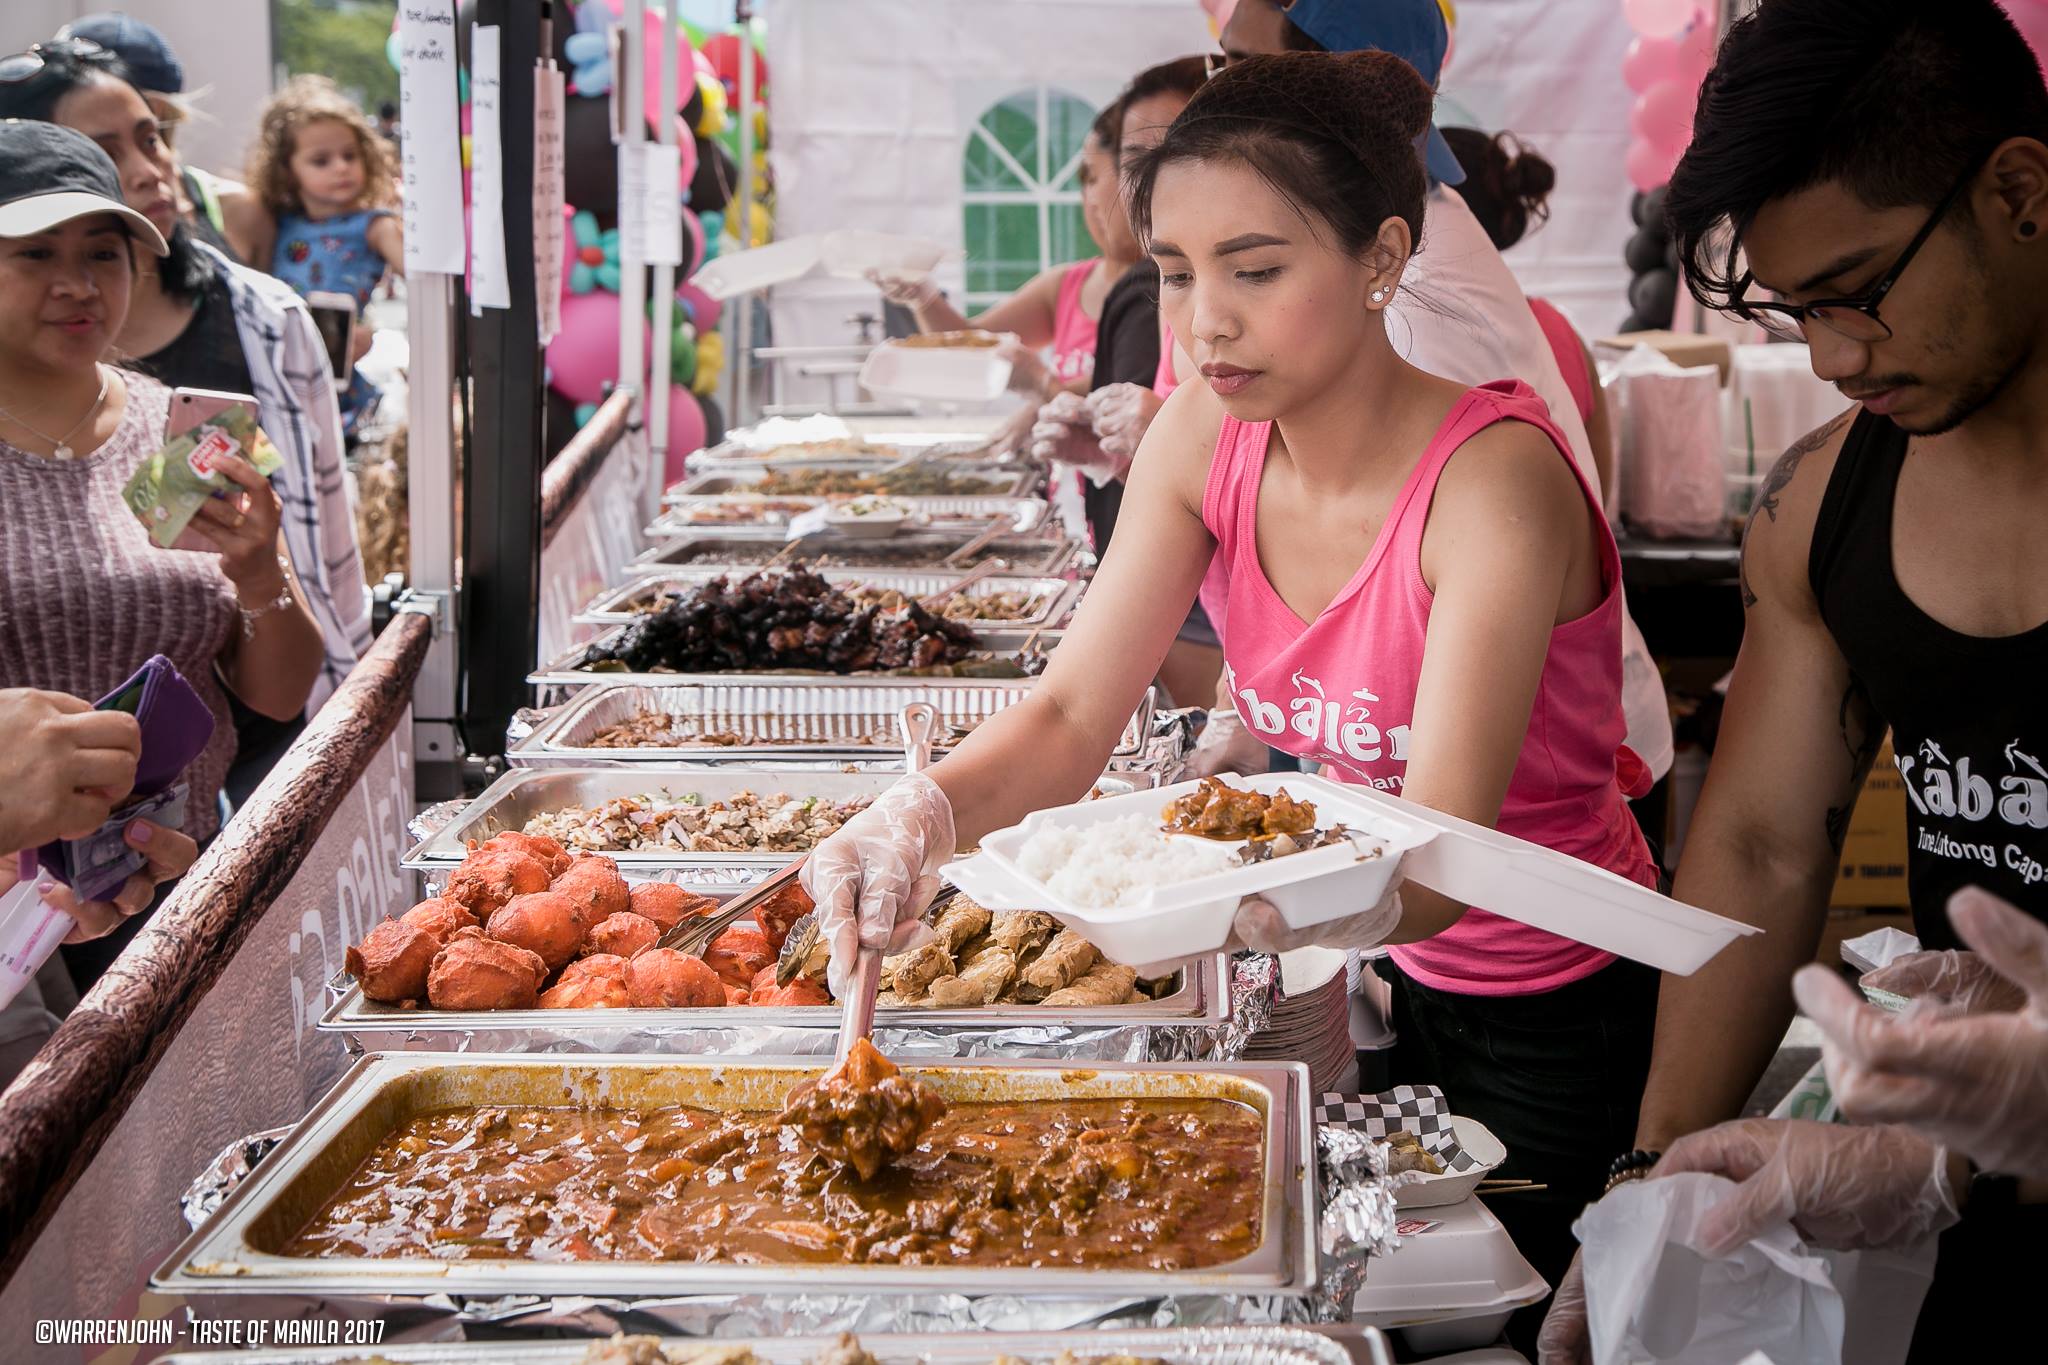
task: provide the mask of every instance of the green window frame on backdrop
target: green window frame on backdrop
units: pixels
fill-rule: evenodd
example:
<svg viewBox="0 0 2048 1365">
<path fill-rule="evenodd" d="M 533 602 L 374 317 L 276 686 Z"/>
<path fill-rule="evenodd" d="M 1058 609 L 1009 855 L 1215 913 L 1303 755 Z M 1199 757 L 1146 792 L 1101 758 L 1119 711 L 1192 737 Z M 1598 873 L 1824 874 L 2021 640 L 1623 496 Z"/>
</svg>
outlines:
<svg viewBox="0 0 2048 1365">
<path fill-rule="evenodd" d="M 986 109 L 969 133 L 962 156 L 966 305 L 970 312 L 998 302 L 1050 266 L 1100 255 L 1086 231 L 1077 176 L 1083 143 L 1097 110 L 1083 99 L 1042 84 L 1012 93 Z"/>
</svg>

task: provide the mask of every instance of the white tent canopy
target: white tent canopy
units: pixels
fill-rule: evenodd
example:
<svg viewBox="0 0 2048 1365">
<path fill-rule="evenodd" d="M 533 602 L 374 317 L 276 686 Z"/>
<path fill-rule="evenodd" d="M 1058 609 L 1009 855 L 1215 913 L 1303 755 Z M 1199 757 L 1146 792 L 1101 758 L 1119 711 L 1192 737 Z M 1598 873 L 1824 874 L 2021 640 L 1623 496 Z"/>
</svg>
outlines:
<svg viewBox="0 0 2048 1365">
<path fill-rule="evenodd" d="M 1215 50 L 1206 17 L 1191 0 L 776 0 L 769 21 L 770 113 L 780 236 L 855 226 L 916 235 L 965 249 L 963 155 L 984 113 L 1007 100 L 1041 108 L 1071 98 L 1099 108 L 1140 68 L 1175 56 Z M 1443 80 L 1438 120 L 1517 132 L 1560 168 L 1551 220 L 1508 256 L 1527 290 L 1556 300 L 1589 335 L 1610 330 L 1627 311 L 1621 249 L 1631 229 L 1626 210 L 1631 191 L 1621 171 L 1631 97 L 1619 70 L 1629 32 L 1612 0 L 1462 0 L 1453 58 Z M 774 319 L 778 345 L 828 345 L 852 341 L 851 314 L 879 311 L 876 292 L 859 281 L 817 281 L 777 292 Z M 956 258 L 940 270 L 941 282 L 955 298 L 968 297 L 963 262 Z M 1019 199 L 1059 197 L 1049 189 Z M 1049 241 L 1047 264 L 1062 259 Z"/>
</svg>

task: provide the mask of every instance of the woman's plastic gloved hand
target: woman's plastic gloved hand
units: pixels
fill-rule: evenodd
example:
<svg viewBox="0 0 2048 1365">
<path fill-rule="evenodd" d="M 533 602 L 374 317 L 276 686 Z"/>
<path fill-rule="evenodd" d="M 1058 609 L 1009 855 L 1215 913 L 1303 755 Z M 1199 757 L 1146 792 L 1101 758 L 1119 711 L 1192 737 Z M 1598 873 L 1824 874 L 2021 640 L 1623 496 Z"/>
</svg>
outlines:
<svg viewBox="0 0 2048 1365">
<path fill-rule="evenodd" d="M 1870 1127 L 1799 1120 L 1748 1119 L 1725 1123 L 1677 1141 L 1658 1162 L 1652 1176 L 1701 1171 L 1736 1180 L 1738 1189 L 1703 1219 L 1704 1254 L 1724 1257 L 1777 1223 L 1789 1220 L 1806 1241 L 1830 1250 L 1909 1249 L 1958 1221 L 1957 1203 L 1949 1182 L 1947 1151 L 1908 1129 L 1893 1125 Z"/>
<path fill-rule="evenodd" d="M 1944 1006 L 1958 1013 L 2012 1012 L 2026 1005 L 2026 991 L 2000 975 L 1980 955 L 1970 951 L 1944 950 L 1910 953 L 1861 977 L 1861 985 L 1907 998 Z"/>
<path fill-rule="evenodd" d="M 1867 1121 L 1900 1124 L 1966 1154 L 1987 1170 L 2048 1179 L 2048 928 L 2011 905 L 1974 887 L 1952 895 L 1948 908 L 1951 925 L 1987 966 L 2021 992 L 2025 1002 L 2017 1011 L 1964 1014 L 1939 1005 L 1914 1005 L 1896 1015 L 1871 1007 L 1833 973 L 1815 966 L 1801 969 L 1792 982 L 1798 1002 L 1824 1033 L 1823 1056 L 1832 1092 L 1846 1114 Z"/>
<path fill-rule="evenodd" d="M 935 279 L 929 272 L 910 270 L 877 270 L 868 272 L 867 278 L 878 287 L 886 301 L 915 310 L 936 301 L 941 294 Z"/>
<path fill-rule="evenodd" d="M 1238 712 L 1232 707 L 1219 706 L 1210 710 L 1183 772 L 1183 778 L 1206 777 L 1228 772 L 1251 775 L 1268 771 L 1271 760 L 1268 745 L 1244 725 Z"/>
<path fill-rule="evenodd" d="M 817 909 L 821 936 L 830 948 L 828 980 L 835 995 L 842 995 L 862 945 L 888 953 L 908 950 L 930 932 L 919 919 L 939 888 L 938 870 L 954 857 L 956 837 L 952 807 L 944 791 L 927 775 L 913 772 L 898 781 L 811 853 L 800 876 Z"/>
<path fill-rule="evenodd" d="M 1089 394 L 1086 408 L 1097 442 L 1107 454 L 1123 461 L 1126 468 L 1135 455 L 1145 434 L 1164 402 L 1152 389 L 1133 383 L 1110 384 Z"/>
<path fill-rule="evenodd" d="M 1064 391 L 1040 407 L 1029 437 L 1028 452 L 1031 459 L 1040 463 L 1059 463 L 1080 470 L 1098 487 L 1107 485 L 1122 475 L 1129 463 L 1104 452 L 1095 440 L 1086 411 L 1083 396 Z"/>
<path fill-rule="evenodd" d="M 1273 904 L 1257 897 L 1246 897 L 1238 907 L 1226 947 L 1229 952 L 1246 949 L 1270 953 L 1279 953 L 1305 947 L 1363 950 L 1379 946 L 1398 926 L 1403 915 L 1398 887 L 1390 890 L 1374 907 L 1357 914 L 1301 929 L 1290 927 Z"/>
</svg>

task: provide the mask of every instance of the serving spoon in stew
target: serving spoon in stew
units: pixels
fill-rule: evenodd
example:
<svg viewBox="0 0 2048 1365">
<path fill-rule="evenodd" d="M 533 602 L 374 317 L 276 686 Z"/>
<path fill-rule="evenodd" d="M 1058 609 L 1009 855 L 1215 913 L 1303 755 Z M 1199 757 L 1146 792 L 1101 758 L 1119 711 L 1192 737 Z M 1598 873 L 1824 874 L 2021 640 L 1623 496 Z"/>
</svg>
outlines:
<svg viewBox="0 0 2048 1365">
<path fill-rule="evenodd" d="M 847 990 L 833 1067 L 821 1077 L 800 1083 L 789 1092 L 781 1118 L 782 1124 L 797 1126 L 822 1155 L 852 1167 L 863 1180 L 873 1178 L 888 1157 L 908 1155 L 924 1132 L 946 1112 L 944 1100 L 920 1081 L 906 1076 L 873 1046 L 871 1037 L 883 955 L 881 950 L 861 945 Z M 918 772 L 928 765 L 938 711 L 926 702 L 906 705 L 898 720 L 904 738 L 907 771 Z"/>
</svg>

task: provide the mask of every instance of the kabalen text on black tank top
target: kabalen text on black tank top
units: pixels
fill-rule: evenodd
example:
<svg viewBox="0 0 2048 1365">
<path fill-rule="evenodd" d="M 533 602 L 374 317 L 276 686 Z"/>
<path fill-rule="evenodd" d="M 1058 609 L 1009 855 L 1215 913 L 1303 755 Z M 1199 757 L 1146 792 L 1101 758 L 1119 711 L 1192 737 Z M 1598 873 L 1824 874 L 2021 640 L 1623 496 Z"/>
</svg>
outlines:
<svg viewBox="0 0 2048 1365">
<path fill-rule="evenodd" d="M 1926 948 L 1959 947 L 1944 909 L 1951 893 L 1974 883 L 2048 921 L 2048 685 L 2048 622 L 2015 636 L 1966 636 L 1934 620 L 1911 600 L 1897 581 L 1891 550 L 1896 491 L 1909 438 L 1888 420 L 1864 411 L 1852 423 L 1818 513 L 1808 572 L 1824 623 L 1880 716 L 1891 727 L 1894 753 L 1907 793 L 1909 888 L 1917 932 Z"/>
</svg>

